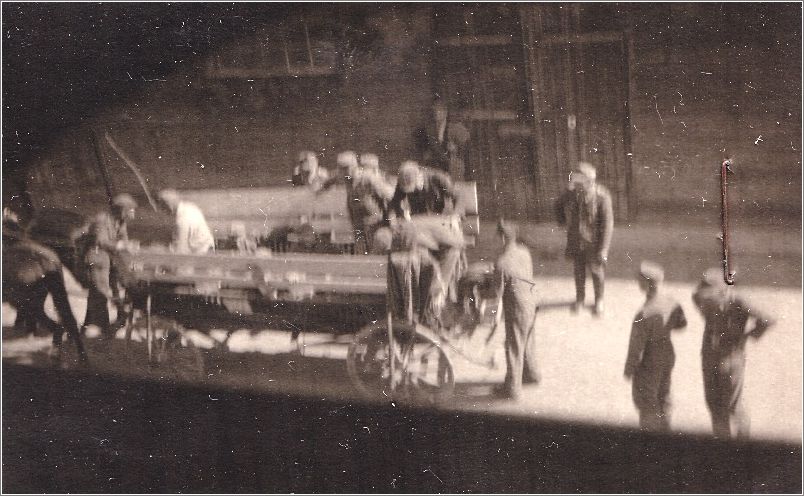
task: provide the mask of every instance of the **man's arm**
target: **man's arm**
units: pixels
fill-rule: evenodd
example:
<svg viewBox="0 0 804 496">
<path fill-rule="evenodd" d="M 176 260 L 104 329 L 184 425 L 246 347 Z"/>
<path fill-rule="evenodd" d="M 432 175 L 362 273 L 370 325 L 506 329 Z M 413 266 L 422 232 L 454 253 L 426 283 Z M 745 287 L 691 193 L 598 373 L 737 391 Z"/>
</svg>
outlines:
<svg viewBox="0 0 804 496">
<path fill-rule="evenodd" d="M 404 197 L 404 194 L 401 189 L 397 186 L 391 199 L 388 205 L 388 209 L 389 217 L 397 217 L 401 218 L 405 216 L 401 208 L 401 203 Z"/>
<path fill-rule="evenodd" d="M 99 248 L 108 252 L 113 253 L 117 250 L 117 239 L 113 239 L 111 233 L 113 230 L 111 224 L 111 218 L 105 215 L 99 215 L 92 224 L 91 228 L 96 244 Z"/>
<path fill-rule="evenodd" d="M 613 234 L 614 224 L 614 217 L 613 213 L 612 200 L 610 195 L 607 191 L 603 191 L 598 197 L 600 202 L 599 207 L 600 220 L 602 231 L 600 239 L 599 254 L 601 260 L 605 260 L 607 258 Z"/>
<path fill-rule="evenodd" d="M 639 312 L 636 317 L 632 325 L 628 351 L 624 371 L 624 376 L 631 379 L 641 361 L 647 338 L 644 327 L 644 316 L 643 312 Z"/>
<path fill-rule="evenodd" d="M 740 304 L 754 321 L 754 327 L 746 333 L 753 338 L 757 339 L 763 335 L 769 328 L 775 324 L 775 321 L 761 311 L 741 300 Z"/>
<path fill-rule="evenodd" d="M 461 216 L 465 214 L 465 209 L 462 196 L 454 184 L 451 178 L 446 174 L 440 171 L 432 171 L 432 179 L 434 186 L 441 190 L 446 197 L 452 199 L 453 204 L 452 213 Z"/>
</svg>

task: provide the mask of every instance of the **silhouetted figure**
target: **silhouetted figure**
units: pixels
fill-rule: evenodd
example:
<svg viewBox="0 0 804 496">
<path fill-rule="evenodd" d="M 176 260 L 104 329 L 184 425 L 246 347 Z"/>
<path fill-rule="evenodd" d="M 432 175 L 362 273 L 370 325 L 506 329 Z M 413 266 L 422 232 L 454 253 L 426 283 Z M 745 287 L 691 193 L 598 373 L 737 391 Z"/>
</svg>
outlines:
<svg viewBox="0 0 804 496">
<path fill-rule="evenodd" d="M 661 290 L 664 272 L 660 266 L 649 262 L 643 262 L 640 267 L 638 279 L 640 289 L 646 294 L 646 301 L 635 317 L 632 326 L 629 347 L 624 372 L 625 378 L 632 378 L 632 396 L 640 417 L 640 427 L 646 430 L 655 430 L 664 431 L 669 429 L 669 396 L 671 376 L 675 361 L 675 354 L 671 339 L 672 331 L 686 327 L 687 323 L 683 310 L 676 300 L 664 294 Z"/>
</svg>

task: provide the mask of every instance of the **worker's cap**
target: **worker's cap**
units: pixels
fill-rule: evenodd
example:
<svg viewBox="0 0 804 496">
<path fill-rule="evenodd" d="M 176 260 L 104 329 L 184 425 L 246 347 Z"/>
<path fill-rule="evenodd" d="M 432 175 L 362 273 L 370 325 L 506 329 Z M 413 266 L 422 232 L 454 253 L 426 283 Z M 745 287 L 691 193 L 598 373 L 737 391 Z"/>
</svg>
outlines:
<svg viewBox="0 0 804 496">
<path fill-rule="evenodd" d="M 311 151 L 301 151 L 298 156 L 298 163 L 302 165 L 306 168 L 311 168 L 318 165 L 317 157 L 315 153 Z"/>
<path fill-rule="evenodd" d="M 518 225 L 512 222 L 499 219 L 497 225 L 497 232 L 505 238 L 511 240 L 516 241 L 518 237 L 519 231 Z"/>
<path fill-rule="evenodd" d="M 379 170 L 379 159 L 377 155 L 369 153 L 365 153 L 360 156 L 360 164 L 364 169 Z"/>
<path fill-rule="evenodd" d="M 408 191 L 414 188 L 417 182 L 420 172 L 420 168 L 417 162 L 413 161 L 405 161 L 400 165 L 398 181 L 400 186 L 404 191 Z"/>
<path fill-rule="evenodd" d="M 116 207 L 123 209 L 129 209 L 138 207 L 137 203 L 132 196 L 126 193 L 122 193 L 113 197 L 111 204 Z"/>
<path fill-rule="evenodd" d="M 597 175 L 595 166 L 588 162 L 581 161 L 583 162 L 579 162 L 577 166 L 573 172 L 573 178 L 579 174 L 588 179 L 594 181 Z"/>
<path fill-rule="evenodd" d="M 338 167 L 348 168 L 350 169 L 358 167 L 358 158 L 356 153 L 352 151 L 345 151 L 338 154 L 336 161 Z"/>
<path fill-rule="evenodd" d="M 718 288 L 722 288 L 726 286 L 723 269 L 719 267 L 713 267 L 706 270 L 703 274 L 701 282 L 711 287 Z"/>
<path fill-rule="evenodd" d="M 655 263 L 648 261 L 644 261 L 640 264 L 639 271 L 639 275 L 643 278 L 647 280 L 651 281 L 655 283 L 661 283 L 664 278 L 664 272 L 663 268 L 659 265 Z"/>
<path fill-rule="evenodd" d="M 163 202 L 169 205 L 177 204 L 180 200 L 180 195 L 176 190 L 172 189 L 163 189 L 158 194 L 158 198 Z"/>
</svg>

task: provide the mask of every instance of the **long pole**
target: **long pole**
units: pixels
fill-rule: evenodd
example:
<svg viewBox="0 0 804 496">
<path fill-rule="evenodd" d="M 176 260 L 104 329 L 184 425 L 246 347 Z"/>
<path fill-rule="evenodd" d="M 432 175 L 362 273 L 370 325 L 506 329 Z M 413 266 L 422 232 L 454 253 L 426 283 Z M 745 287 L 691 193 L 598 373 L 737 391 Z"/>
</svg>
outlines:
<svg viewBox="0 0 804 496">
<path fill-rule="evenodd" d="M 93 130 L 90 135 L 98 167 L 105 187 L 107 198 L 107 202 L 111 205 L 114 193 L 109 176 L 95 132 Z"/>
<path fill-rule="evenodd" d="M 728 191 L 728 175 L 731 171 L 731 159 L 725 159 L 721 164 L 721 219 L 722 241 L 724 272 L 724 279 L 726 283 L 730 285 L 734 284 L 734 274 L 731 269 L 730 246 L 730 233 L 727 189 Z"/>
</svg>

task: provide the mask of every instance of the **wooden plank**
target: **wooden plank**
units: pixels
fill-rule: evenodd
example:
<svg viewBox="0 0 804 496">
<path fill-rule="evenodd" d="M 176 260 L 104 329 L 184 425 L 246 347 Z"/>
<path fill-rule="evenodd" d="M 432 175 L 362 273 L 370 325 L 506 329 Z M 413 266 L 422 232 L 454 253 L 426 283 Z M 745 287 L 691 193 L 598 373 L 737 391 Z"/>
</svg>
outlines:
<svg viewBox="0 0 804 496">
<path fill-rule="evenodd" d="M 482 35 L 460 36 L 452 36 L 439 39 L 435 41 L 436 46 L 454 47 L 499 46 L 512 44 L 513 40 L 513 36 L 508 34 L 498 34 L 496 35 Z"/>
<path fill-rule="evenodd" d="M 545 46 L 551 46 L 567 44 L 586 44 L 605 43 L 618 42 L 623 41 L 624 33 L 620 31 L 599 31 L 597 32 L 544 35 L 536 42 L 540 45 Z"/>
</svg>

